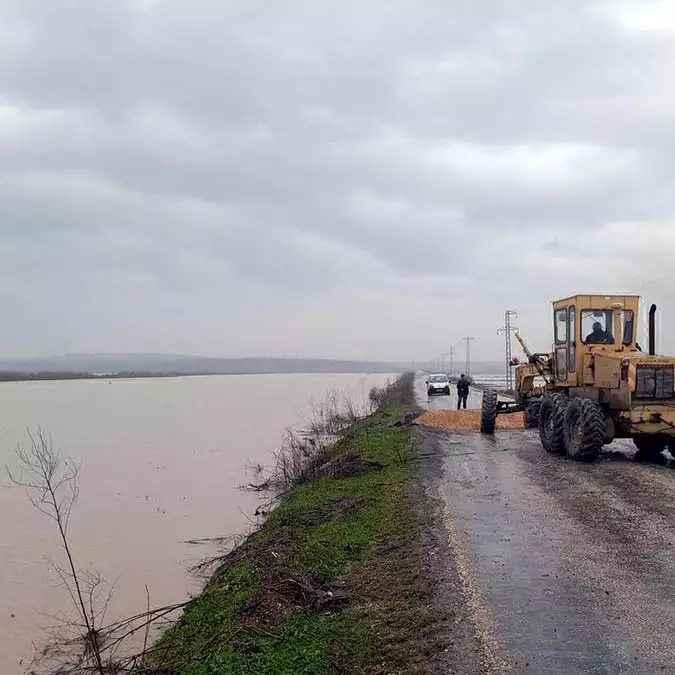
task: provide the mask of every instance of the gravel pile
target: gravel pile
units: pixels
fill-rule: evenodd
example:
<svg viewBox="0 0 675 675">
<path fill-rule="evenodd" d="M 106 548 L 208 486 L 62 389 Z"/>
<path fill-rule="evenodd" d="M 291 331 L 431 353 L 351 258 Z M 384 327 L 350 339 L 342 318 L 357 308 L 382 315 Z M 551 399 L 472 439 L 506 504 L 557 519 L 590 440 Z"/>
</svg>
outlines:
<svg viewBox="0 0 675 675">
<path fill-rule="evenodd" d="M 445 430 L 467 430 L 480 431 L 481 410 L 439 410 L 437 411 L 427 411 L 417 419 L 417 423 L 422 425 Z M 512 429 L 524 429 L 525 425 L 523 413 L 512 413 L 497 416 L 496 429 L 514 430 Z"/>
</svg>

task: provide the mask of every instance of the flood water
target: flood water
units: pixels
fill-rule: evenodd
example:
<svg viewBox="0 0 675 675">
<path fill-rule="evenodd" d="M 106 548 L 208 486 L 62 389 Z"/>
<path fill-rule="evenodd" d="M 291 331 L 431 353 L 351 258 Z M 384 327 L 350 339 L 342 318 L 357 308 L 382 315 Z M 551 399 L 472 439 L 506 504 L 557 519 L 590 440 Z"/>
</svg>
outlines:
<svg viewBox="0 0 675 675">
<path fill-rule="evenodd" d="M 394 375 L 319 375 L 221 376 L 164 379 L 0 384 L 0 465 L 16 466 L 15 445 L 26 442 L 26 428 L 40 425 L 63 455 L 81 462 L 79 499 L 72 515 L 69 533 L 79 567 L 98 570 L 109 581 L 118 581 L 107 619 L 131 615 L 145 608 L 145 584 L 149 587 L 153 607 L 182 601 L 199 588 L 200 582 L 187 573 L 188 566 L 213 551 L 185 541 L 241 533 L 248 529 L 261 496 L 238 488 L 254 478 L 247 466 L 258 463 L 268 466 L 287 425 L 300 426 L 310 411 L 310 400 L 321 401 L 333 387 L 348 393 L 357 404 L 365 404 L 371 384 L 383 384 Z M 33 654 L 32 642 L 43 640 L 42 627 L 54 625 L 53 615 L 70 609 L 67 593 L 59 585 L 46 558 L 63 561 L 54 524 L 32 507 L 22 489 L 0 487 L 0 669 L 3 675 L 24 674 Z"/>
</svg>

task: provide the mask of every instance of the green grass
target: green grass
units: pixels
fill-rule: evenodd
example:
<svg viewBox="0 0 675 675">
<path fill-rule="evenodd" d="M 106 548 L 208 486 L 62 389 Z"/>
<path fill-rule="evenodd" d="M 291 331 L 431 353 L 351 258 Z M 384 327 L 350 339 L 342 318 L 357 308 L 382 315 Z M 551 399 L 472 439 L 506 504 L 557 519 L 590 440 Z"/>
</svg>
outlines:
<svg viewBox="0 0 675 675">
<path fill-rule="evenodd" d="M 293 616 L 283 626 L 277 637 L 262 637 L 251 644 L 245 653 L 233 651 L 188 667 L 183 671 L 185 675 L 239 675 L 246 673 L 285 675 L 329 675 L 341 671 L 335 661 L 341 657 L 339 650 L 332 651 L 331 646 L 341 643 L 352 643 L 360 637 L 354 633 L 359 622 L 353 622 L 344 615 L 326 615 L 301 613 Z"/>
<path fill-rule="evenodd" d="M 161 638 L 150 665 L 174 670 L 184 675 L 331 675 L 341 673 L 426 673 L 424 664 L 439 619 L 429 610 L 430 586 L 420 574 L 420 512 L 409 496 L 417 470 L 409 430 L 385 426 L 410 410 L 396 404 L 356 424 L 335 448 L 333 462 L 349 455 L 382 466 L 347 478 L 322 478 L 293 489 L 246 544 L 244 551 L 229 568 L 214 576 L 176 625 Z M 288 594 L 298 586 L 324 597 L 327 591 L 341 592 L 347 596 L 346 604 L 322 606 L 302 595 Z"/>
<path fill-rule="evenodd" d="M 158 646 L 155 665 L 166 664 L 177 666 L 200 660 L 203 654 L 217 653 L 222 643 L 227 644 L 229 639 L 238 630 L 241 613 L 252 600 L 261 587 L 262 578 L 258 570 L 249 564 L 243 563 L 232 568 L 227 575 L 212 580 L 183 616 L 177 626 L 166 634 Z"/>
</svg>

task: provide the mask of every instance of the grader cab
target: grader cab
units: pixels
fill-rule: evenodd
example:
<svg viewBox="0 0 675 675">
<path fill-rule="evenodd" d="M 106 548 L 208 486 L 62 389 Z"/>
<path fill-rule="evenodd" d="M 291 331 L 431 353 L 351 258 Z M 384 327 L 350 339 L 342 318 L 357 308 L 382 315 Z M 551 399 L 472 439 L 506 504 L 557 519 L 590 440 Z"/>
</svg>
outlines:
<svg viewBox="0 0 675 675">
<path fill-rule="evenodd" d="M 500 401 L 496 391 L 484 391 L 481 431 L 492 434 L 497 414 L 523 410 L 529 427 L 538 425 L 542 444 L 547 451 L 568 456 L 579 461 L 595 461 L 604 446 L 617 438 L 633 438 L 640 458 L 653 459 L 667 448 L 675 449 L 675 358 L 657 356 L 655 348 L 655 305 L 649 310 L 649 351 L 644 353 L 636 340 L 639 296 L 592 296 L 582 295 L 553 302 L 553 348 L 549 354 L 532 354 L 521 337 L 517 336 L 528 358 L 528 363 L 516 367 L 514 400 Z"/>
</svg>

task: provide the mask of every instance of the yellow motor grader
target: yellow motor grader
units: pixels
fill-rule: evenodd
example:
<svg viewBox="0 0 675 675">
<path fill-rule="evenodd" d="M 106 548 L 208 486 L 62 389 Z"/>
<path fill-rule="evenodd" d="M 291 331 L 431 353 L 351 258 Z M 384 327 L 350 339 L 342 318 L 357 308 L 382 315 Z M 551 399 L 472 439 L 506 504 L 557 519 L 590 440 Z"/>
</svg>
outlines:
<svg viewBox="0 0 675 675">
<path fill-rule="evenodd" d="M 553 348 L 551 353 L 539 354 L 530 352 L 520 334 L 516 335 L 528 359 L 527 363 L 515 366 L 515 400 L 502 401 L 495 390 L 484 391 L 481 421 L 481 432 L 493 434 L 497 414 L 524 410 L 527 426 L 538 426 L 542 444 L 548 452 L 566 455 L 577 461 L 592 462 L 599 456 L 603 446 L 618 438 L 632 438 L 637 448 L 639 459 L 656 459 L 666 448 L 675 450 L 675 358 L 656 356 L 655 333 L 656 306 L 652 304 L 649 314 L 648 352 L 644 352 L 636 340 L 636 329 L 640 298 L 636 296 L 579 295 L 553 302 Z"/>
</svg>

